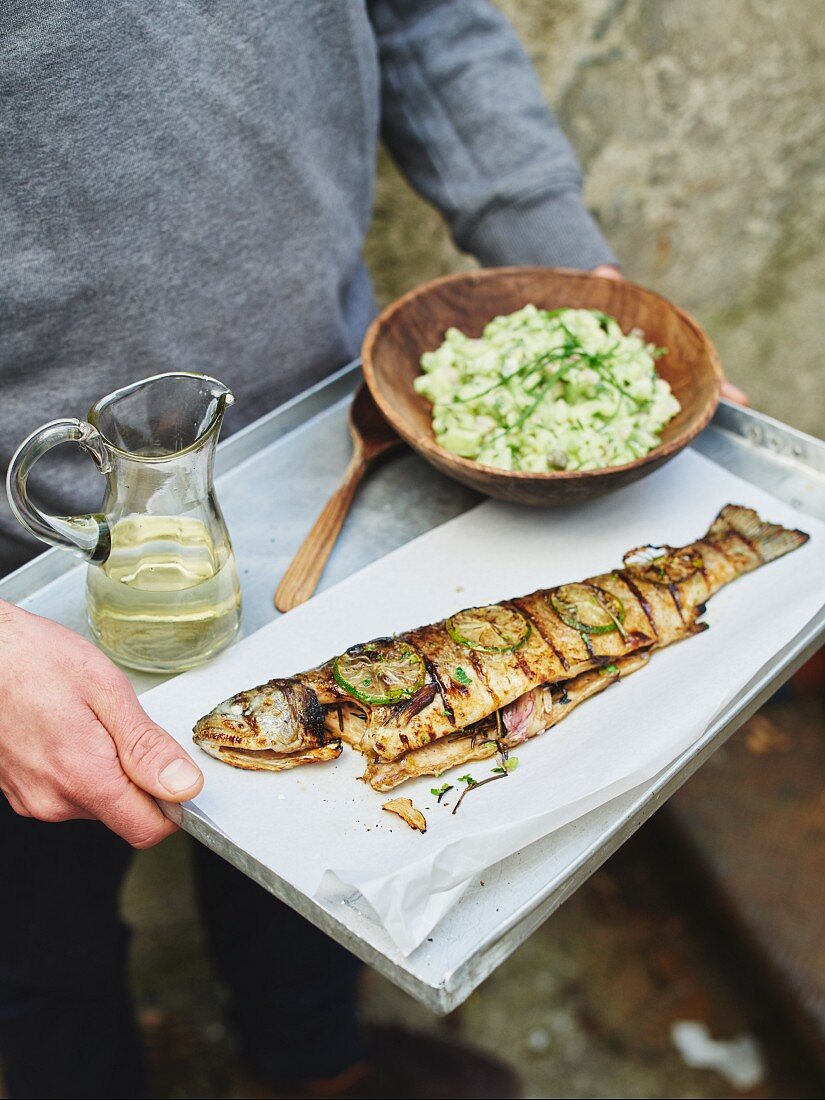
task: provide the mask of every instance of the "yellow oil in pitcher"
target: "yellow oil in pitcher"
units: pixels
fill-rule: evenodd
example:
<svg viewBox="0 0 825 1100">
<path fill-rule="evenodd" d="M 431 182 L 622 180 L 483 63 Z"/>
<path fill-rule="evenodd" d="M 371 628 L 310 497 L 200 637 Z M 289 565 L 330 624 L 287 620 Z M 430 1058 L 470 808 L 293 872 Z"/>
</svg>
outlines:
<svg viewBox="0 0 825 1100">
<path fill-rule="evenodd" d="M 201 664 L 224 647 L 231 639 L 240 623 L 240 592 L 234 556 L 228 541 L 217 546 L 205 525 L 198 519 L 168 516 L 136 515 L 119 520 L 111 530 L 111 551 L 105 563 L 87 570 L 88 616 L 93 635 L 103 649 L 127 666 L 148 671 L 177 671 Z"/>
</svg>

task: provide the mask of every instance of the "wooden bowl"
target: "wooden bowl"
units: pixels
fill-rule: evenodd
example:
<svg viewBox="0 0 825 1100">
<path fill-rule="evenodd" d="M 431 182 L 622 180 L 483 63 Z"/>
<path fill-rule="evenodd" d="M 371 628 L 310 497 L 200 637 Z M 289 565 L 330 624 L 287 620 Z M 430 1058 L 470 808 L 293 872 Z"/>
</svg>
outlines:
<svg viewBox="0 0 825 1100">
<path fill-rule="evenodd" d="M 435 279 L 410 292 L 385 309 L 369 327 L 362 352 L 364 377 L 378 406 L 398 434 L 423 457 L 443 473 L 491 497 L 533 505 L 554 505 L 593 497 L 635 481 L 664 464 L 689 443 L 711 420 L 719 399 L 722 371 L 714 346 L 695 320 L 659 295 L 633 283 L 559 269 L 512 267 L 477 270 Z M 638 327 L 647 340 L 668 350 L 657 362 L 657 370 L 670 384 L 682 410 L 664 429 L 661 444 L 643 457 L 627 464 L 584 471 L 541 473 L 500 470 L 451 453 L 434 442 L 430 402 L 413 390 L 413 379 L 419 375 L 421 354 L 441 345 L 446 329 L 452 325 L 471 337 L 479 337 L 486 323 L 497 315 L 509 314 L 529 303 L 548 309 L 562 307 L 597 308 L 617 319 L 624 332 Z"/>
</svg>

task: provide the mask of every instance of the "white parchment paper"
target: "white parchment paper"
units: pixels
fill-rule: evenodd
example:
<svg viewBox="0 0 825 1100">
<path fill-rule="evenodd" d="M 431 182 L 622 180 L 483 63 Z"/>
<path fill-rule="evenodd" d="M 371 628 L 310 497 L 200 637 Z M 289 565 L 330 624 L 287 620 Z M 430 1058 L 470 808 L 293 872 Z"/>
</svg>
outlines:
<svg viewBox="0 0 825 1100">
<path fill-rule="evenodd" d="M 142 696 L 147 711 L 194 752 L 207 780 L 196 805 L 241 848 L 309 896 L 324 899 L 359 890 L 404 955 L 415 949 L 482 870 L 614 797 L 651 778 L 704 733 L 720 709 L 817 613 L 823 602 L 825 528 L 689 449 L 657 473 L 608 497 L 560 509 L 534 510 L 490 501 L 421 536 L 238 643 L 206 667 L 183 674 Z M 478 780 L 487 777 L 495 761 L 478 762 L 439 779 L 414 780 L 393 793 L 409 796 L 428 818 L 427 834 L 416 833 L 380 808 L 387 797 L 358 782 L 363 758 L 346 748 L 337 762 L 278 773 L 256 773 L 232 769 L 191 747 L 191 729 L 196 719 L 234 692 L 310 667 L 356 642 L 439 619 L 459 609 L 582 578 L 618 565 L 625 550 L 647 542 L 682 545 L 702 535 L 726 502 L 754 506 L 764 518 L 809 531 L 812 540 L 796 552 L 734 582 L 708 603 L 709 631 L 653 655 L 649 666 L 584 704 L 556 728 L 518 749 L 519 767 L 507 779 L 470 794 L 454 817 L 455 790 L 438 806 L 429 789 L 468 771 Z"/>
</svg>

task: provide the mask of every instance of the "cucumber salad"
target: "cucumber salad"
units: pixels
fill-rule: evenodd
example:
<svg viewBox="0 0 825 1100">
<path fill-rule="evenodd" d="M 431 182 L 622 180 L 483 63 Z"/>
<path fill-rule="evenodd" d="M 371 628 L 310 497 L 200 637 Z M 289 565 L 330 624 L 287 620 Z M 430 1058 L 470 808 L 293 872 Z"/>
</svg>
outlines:
<svg viewBox="0 0 825 1100">
<path fill-rule="evenodd" d="M 516 312 L 490 320 L 479 339 L 470 338 L 455 328 L 448 329 L 441 347 L 420 357 L 423 374 L 414 380 L 415 389 L 433 403 L 433 430 L 437 442 L 452 453 L 501 469 L 536 472 L 573 471 L 620 465 L 645 455 L 660 443 L 662 430 L 681 408 L 667 381 L 657 375 L 654 361 L 666 351 L 648 343 L 637 329 L 625 335 L 616 320 L 598 310 L 576 309 L 543 310 L 529 304 Z"/>
</svg>

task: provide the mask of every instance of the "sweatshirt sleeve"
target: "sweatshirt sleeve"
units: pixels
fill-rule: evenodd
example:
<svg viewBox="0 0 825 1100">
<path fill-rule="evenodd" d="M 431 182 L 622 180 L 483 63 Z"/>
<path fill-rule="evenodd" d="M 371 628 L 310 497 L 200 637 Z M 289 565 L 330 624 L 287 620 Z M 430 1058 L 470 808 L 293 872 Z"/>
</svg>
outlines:
<svg viewBox="0 0 825 1100">
<path fill-rule="evenodd" d="M 546 104 L 534 70 L 509 22 L 486 0 L 369 0 L 370 15 L 378 44 L 382 78 L 382 135 L 388 150 L 413 186 L 445 215 L 456 244 L 486 264 L 539 264 L 587 269 L 617 261 L 582 199 L 582 172 L 572 148 Z"/>
</svg>

